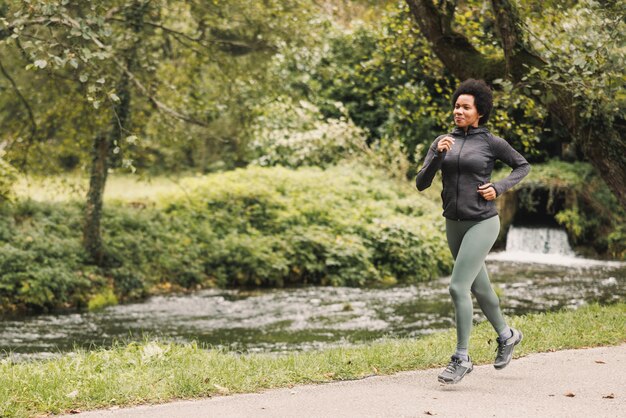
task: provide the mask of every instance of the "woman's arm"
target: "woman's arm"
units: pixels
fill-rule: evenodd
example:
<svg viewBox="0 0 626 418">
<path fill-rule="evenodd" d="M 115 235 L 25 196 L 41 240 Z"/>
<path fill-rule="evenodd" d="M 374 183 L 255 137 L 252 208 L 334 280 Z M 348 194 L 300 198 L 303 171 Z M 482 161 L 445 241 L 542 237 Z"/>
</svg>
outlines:
<svg viewBox="0 0 626 418">
<path fill-rule="evenodd" d="M 496 192 L 497 196 L 499 196 L 521 181 L 530 171 L 530 165 L 524 157 L 518 152 L 507 142 L 503 139 L 495 136 L 491 136 L 491 145 L 496 158 L 502 161 L 508 165 L 513 169 L 507 177 L 494 183 L 493 186 Z"/>
<path fill-rule="evenodd" d="M 446 151 L 440 152 L 437 150 L 439 140 L 444 136 L 439 136 L 431 145 L 427 154 L 423 165 L 417 175 L 416 182 L 417 190 L 422 191 L 430 186 L 436 173 L 441 167 L 442 162 L 446 156 Z"/>
</svg>

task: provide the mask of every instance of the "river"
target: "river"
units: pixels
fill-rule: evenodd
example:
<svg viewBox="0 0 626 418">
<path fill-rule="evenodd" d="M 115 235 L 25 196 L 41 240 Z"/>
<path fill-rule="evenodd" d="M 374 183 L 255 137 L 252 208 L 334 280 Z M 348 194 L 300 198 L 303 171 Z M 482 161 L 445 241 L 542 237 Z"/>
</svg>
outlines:
<svg viewBox="0 0 626 418">
<path fill-rule="evenodd" d="M 1 319 L 0 324 L 0 356 L 9 356 L 16 360 L 48 358 L 77 348 L 109 347 L 115 341 L 132 341 L 146 338 L 180 342 L 196 341 L 203 344 L 243 352 L 285 352 L 297 350 L 315 350 L 338 345 L 347 345 L 373 341 L 385 337 L 416 337 L 452 327 L 454 311 L 448 292 L 449 276 L 425 283 L 381 289 L 369 289 L 338 287 L 314 287 L 251 291 L 229 290 L 204 290 L 192 294 L 151 297 L 144 302 L 110 307 L 98 312 L 53 314 Z M 521 250 L 508 241 L 507 251 L 490 255 L 487 261 L 488 269 L 506 315 L 551 311 L 566 308 L 574 309 L 588 303 L 609 304 L 626 300 L 626 264 L 620 263 L 580 259 L 561 244 L 538 242 L 539 248 L 524 248 L 539 231 L 519 229 L 509 236 L 522 241 Z M 485 320 L 475 303 L 475 320 Z M 549 241 L 563 240 L 559 233 L 552 233 L 558 238 L 545 238 Z"/>
</svg>

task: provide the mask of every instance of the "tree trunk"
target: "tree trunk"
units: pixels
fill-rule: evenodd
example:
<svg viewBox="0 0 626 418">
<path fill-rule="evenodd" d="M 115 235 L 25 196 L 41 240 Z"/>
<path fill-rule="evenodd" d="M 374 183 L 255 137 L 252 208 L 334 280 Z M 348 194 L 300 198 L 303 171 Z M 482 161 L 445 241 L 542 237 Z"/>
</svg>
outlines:
<svg viewBox="0 0 626 418">
<path fill-rule="evenodd" d="M 103 196 L 110 164 L 111 151 L 116 141 L 121 141 L 123 130 L 130 118 L 130 105 L 131 95 L 128 75 L 124 72 L 116 90 L 120 100 L 113 108 L 114 114 L 111 121 L 111 127 L 108 133 L 98 135 L 94 140 L 89 190 L 88 189 L 83 235 L 83 245 L 89 256 L 91 262 L 97 265 L 103 265 L 105 255 L 101 233 L 100 221 L 102 216 Z"/>
<path fill-rule="evenodd" d="M 488 58 L 482 55 L 464 35 L 455 32 L 452 28 L 454 9 L 454 3 L 450 1 L 444 3 L 443 8 L 437 8 L 432 0 L 406 0 L 412 15 L 424 36 L 432 43 L 434 52 L 448 70 L 462 80 L 469 78 L 481 78 L 488 82 L 501 77 L 505 72 L 505 60 L 497 57 Z"/>
<path fill-rule="evenodd" d="M 121 79 L 115 89 L 119 100 L 113 107 L 113 112 L 109 133 L 95 138 L 90 183 L 87 199 L 83 236 L 83 244 L 92 262 L 98 265 L 103 265 L 105 258 L 105 252 L 101 232 L 100 222 L 102 214 L 103 196 L 110 164 L 111 151 L 116 142 L 120 146 L 126 126 L 130 119 L 130 105 L 131 101 L 130 78 L 137 59 L 137 53 L 142 39 L 138 37 L 126 51 L 125 69 L 122 69 Z M 136 35 L 141 33 L 143 25 L 143 16 L 149 11 L 150 3 L 135 0 L 127 13 L 128 24 Z"/>
<path fill-rule="evenodd" d="M 107 177 L 109 162 L 110 141 L 107 134 L 99 134 L 94 139 L 92 154 L 92 161 L 89 188 L 87 196 L 83 234 L 83 245 L 89 256 L 91 262 L 97 265 L 102 265 L 104 260 L 104 251 L 102 242 L 100 222 L 102 213 L 102 207 L 103 195 Z"/>
<path fill-rule="evenodd" d="M 518 83 L 530 68 L 542 67 L 546 63 L 524 42 L 522 25 L 513 0 L 492 0 L 497 30 L 504 53 L 504 58 L 486 57 L 476 50 L 467 38 L 453 30 L 451 25 L 453 12 L 450 1 L 442 3 L 443 7 L 437 8 L 432 0 L 406 0 L 412 15 L 422 33 L 431 43 L 435 53 L 450 72 L 460 79 L 481 78 L 490 83 L 497 78 L 509 78 Z M 550 84 L 549 88 L 556 99 L 544 103 L 548 110 L 560 120 L 573 138 L 580 146 L 586 157 L 597 170 L 617 198 L 622 207 L 626 208 L 626 142 L 619 133 L 624 131 L 611 126 L 588 126 L 583 124 L 580 117 L 581 99 L 574 97 L 575 92 Z"/>
</svg>

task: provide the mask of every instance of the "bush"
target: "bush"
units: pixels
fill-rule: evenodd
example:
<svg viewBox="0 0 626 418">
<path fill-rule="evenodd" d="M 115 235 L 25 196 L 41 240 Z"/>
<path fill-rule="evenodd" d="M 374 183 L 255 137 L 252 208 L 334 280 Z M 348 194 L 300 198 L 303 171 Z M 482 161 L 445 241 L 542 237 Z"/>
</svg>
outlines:
<svg viewBox="0 0 626 418">
<path fill-rule="evenodd" d="M 419 195 L 407 183 L 391 180 L 381 172 L 358 164 L 345 164 L 323 170 L 316 168 L 289 169 L 253 167 L 186 180 L 183 188 L 187 192 L 165 196 L 153 204 L 144 206 L 121 202 L 106 204 L 102 222 L 107 265 L 100 267 L 88 266 L 81 245 L 82 206 L 75 202 L 49 204 L 27 200 L 5 207 L 0 222 L 0 311 L 27 307 L 39 310 L 87 306 L 94 309 L 119 301 L 126 301 L 165 291 L 214 287 L 276 287 L 306 285 L 365 286 L 423 281 L 449 272 L 452 262 L 443 237 L 443 223 L 438 205 Z"/>
</svg>

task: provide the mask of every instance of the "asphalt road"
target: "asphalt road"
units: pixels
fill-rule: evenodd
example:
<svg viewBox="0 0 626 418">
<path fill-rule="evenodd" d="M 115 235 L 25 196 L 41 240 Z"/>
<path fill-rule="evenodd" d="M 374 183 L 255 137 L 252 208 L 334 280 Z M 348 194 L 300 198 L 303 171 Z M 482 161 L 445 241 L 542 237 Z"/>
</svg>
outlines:
<svg viewBox="0 0 626 418">
<path fill-rule="evenodd" d="M 490 365 L 478 366 L 457 385 L 445 386 L 437 382 L 438 369 L 399 373 L 395 375 L 370 377 L 362 380 L 303 386 L 265 391 L 261 393 L 213 397 L 207 399 L 121 409 L 86 412 L 72 416 L 82 418 L 118 418 L 259 417 L 468 417 L 626 417 L 626 344 L 619 346 L 536 354 L 514 360 L 505 370 L 497 371 Z"/>
</svg>

